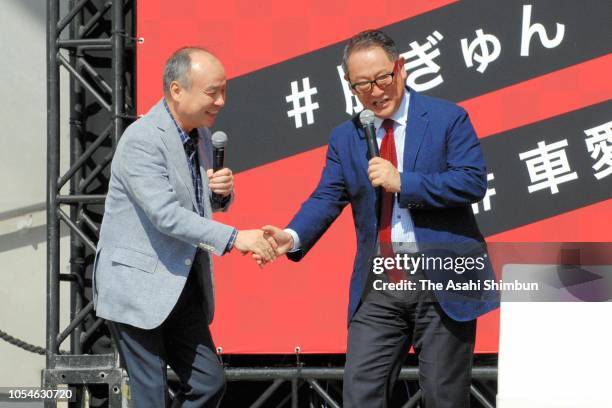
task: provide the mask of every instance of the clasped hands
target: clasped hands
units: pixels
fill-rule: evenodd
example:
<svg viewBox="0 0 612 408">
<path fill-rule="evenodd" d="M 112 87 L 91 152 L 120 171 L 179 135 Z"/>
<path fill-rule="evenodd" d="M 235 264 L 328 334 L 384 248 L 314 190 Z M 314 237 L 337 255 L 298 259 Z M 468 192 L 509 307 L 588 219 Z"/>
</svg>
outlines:
<svg viewBox="0 0 612 408">
<path fill-rule="evenodd" d="M 273 226 L 267 226 L 259 230 L 239 230 L 234 243 L 234 247 L 244 255 L 251 253 L 258 265 L 262 266 L 269 262 L 274 260 L 277 256 L 282 256 L 292 248 L 293 242 L 291 235 Z M 231 170 L 226 167 L 215 172 L 211 169 L 207 169 L 207 174 L 209 187 L 212 192 L 223 197 L 229 196 L 233 190 L 233 174 Z"/>
<path fill-rule="evenodd" d="M 289 233 L 275 226 L 267 225 L 260 229 L 246 230 L 238 231 L 234 245 L 234 247 L 244 255 L 251 253 L 251 256 L 261 268 L 278 257 L 283 255 L 293 248 L 294 243 L 293 238 Z"/>
<path fill-rule="evenodd" d="M 251 253 L 252 257 L 260 267 L 285 254 L 293 248 L 294 242 L 292 235 L 276 226 L 267 225 L 258 230 L 243 230 L 238 232 L 234 246 L 238 250 L 244 255 Z M 375 157 L 370 160 L 368 164 L 368 177 L 373 187 L 381 187 L 388 192 L 400 192 L 401 186 L 401 180 L 399 170 L 389 161 L 379 157 Z"/>
</svg>

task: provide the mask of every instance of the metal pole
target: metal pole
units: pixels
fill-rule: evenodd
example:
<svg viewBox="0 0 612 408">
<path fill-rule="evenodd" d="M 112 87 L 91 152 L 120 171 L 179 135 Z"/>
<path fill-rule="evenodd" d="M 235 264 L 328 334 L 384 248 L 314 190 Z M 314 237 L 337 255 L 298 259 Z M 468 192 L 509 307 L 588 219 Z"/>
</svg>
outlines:
<svg viewBox="0 0 612 408">
<path fill-rule="evenodd" d="M 47 5 L 47 135 L 47 301 L 46 344 L 47 348 L 46 357 L 47 368 L 53 368 L 54 364 L 53 358 L 58 350 L 56 340 L 59 328 L 59 220 L 57 214 L 57 182 L 59 175 L 59 156 L 60 150 L 59 135 L 60 131 L 59 120 L 59 67 L 57 61 L 57 22 L 59 18 L 59 7 L 58 0 L 48 0 Z"/>
<path fill-rule="evenodd" d="M 112 21 L 113 26 L 112 45 L 112 111 L 114 127 L 113 141 L 115 146 L 124 129 L 124 110 L 125 110 L 123 77 L 124 73 L 124 51 L 126 34 L 123 10 L 123 0 L 113 0 L 112 9 L 113 16 Z"/>
<path fill-rule="evenodd" d="M 59 5 L 57 0 L 47 0 L 47 7 L 47 204 L 47 271 L 46 328 L 46 368 L 49 369 L 55 366 L 54 358 L 58 350 L 56 338 L 59 330 L 59 242 L 60 238 L 59 221 L 57 214 L 57 183 L 59 176 L 59 95 L 59 68 L 57 62 L 57 23 L 59 19 Z M 57 407 L 53 400 L 45 400 L 44 407 L 49 408 Z M 43 374 L 43 381 L 45 384 L 47 380 Z"/>
<path fill-rule="evenodd" d="M 298 408 L 298 396 L 299 398 L 298 389 L 298 380 L 297 378 L 293 378 L 292 380 L 291 378 L 291 396 L 292 394 L 291 403 L 291 407 L 294 408 Z"/>
<path fill-rule="evenodd" d="M 71 77 L 70 84 L 71 115 L 70 120 L 70 145 L 71 155 L 70 160 L 71 166 L 78 161 L 83 152 L 83 89 L 75 79 Z M 84 277 L 85 252 L 83 244 L 75 232 L 71 231 L 70 238 L 71 242 L 70 255 L 70 263 L 71 273 L 78 276 Z M 84 288 L 79 285 L 84 279 L 76 279 L 70 283 L 71 293 L 71 320 L 72 322 L 83 307 L 84 299 Z M 75 8 L 75 0 L 71 0 L 69 16 L 74 17 L 70 25 L 70 35 L 73 39 L 78 35 L 82 21 L 82 1 Z M 81 342 L 82 324 L 78 324 L 71 335 L 71 354 L 83 354 Z M 74 177 L 70 177 L 70 195 L 81 194 L 78 181 L 83 179 L 83 168 L 79 167 L 75 172 Z M 82 208 L 81 204 L 70 208 L 70 218 L 73 223 L 78 224 Z M 77 63 L 79 56 L 77 50 L 70 50 L 70 64 L 76 66 L 78 71 L 81 75 L 83 70 Z M 70 21 L 65 19 L 61 21 Z"/>
</svg>

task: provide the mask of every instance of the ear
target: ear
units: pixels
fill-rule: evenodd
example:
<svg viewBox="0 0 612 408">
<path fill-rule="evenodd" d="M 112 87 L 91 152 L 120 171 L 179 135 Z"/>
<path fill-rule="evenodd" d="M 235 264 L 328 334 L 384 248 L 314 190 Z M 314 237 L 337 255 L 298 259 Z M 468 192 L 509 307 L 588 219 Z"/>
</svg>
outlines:
<svg viewBox="0 0 612 408">
<path fill-rule="evenodd" d="M 172 81 L 170 85 L 170 96 L 171 96 L 173 100 L 177 101 L 181 99 L 183 91 L 183 89 L 180 84 L 176 81 Z"/>
<path fill-rule="evenodd" d="M 405 58 L 403 57 L 399 57 L 397 61 L 397 64 L 398 74 L 402 80 L 402 82 L 405 82 L 407 78 L 407 73 L 405 67 Z"/>
</svg>

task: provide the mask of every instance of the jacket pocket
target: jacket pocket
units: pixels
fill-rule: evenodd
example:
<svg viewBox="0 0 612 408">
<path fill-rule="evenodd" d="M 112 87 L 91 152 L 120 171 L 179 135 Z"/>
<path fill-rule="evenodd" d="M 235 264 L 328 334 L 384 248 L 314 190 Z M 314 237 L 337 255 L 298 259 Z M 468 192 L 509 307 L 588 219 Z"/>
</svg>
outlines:
<svg viewBox="0 0 612 408">
<path fill-rule="evenodd" d="M 156 268 L 158 260 L 157 256 L 148 254 L 127 248 L 115 248 L 110 258 L 111 258 L 112 262 L 135 268 L 152 274 Z"/>
</svg>

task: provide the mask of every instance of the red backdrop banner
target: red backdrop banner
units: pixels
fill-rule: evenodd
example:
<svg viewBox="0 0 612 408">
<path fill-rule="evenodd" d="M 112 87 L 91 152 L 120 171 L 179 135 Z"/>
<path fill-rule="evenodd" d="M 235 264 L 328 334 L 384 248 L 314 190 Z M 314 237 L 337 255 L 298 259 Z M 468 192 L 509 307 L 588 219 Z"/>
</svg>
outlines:
<svg viewBox="0 0 612 408">
<path fill-rule="evenodd" d="M 567 25 L 566 38 L 550 51 L 531 39 L 531 57 L 520 56 L 522 4 L 515 3 L 511 13 L 500 13 L 498 9 L 514 2 L 496 1 L 470 2 L 467 6 L 452 0 L 411 1 L 393 0 L 378 2 L 331 0 L 300 0 L 288 3 L 279 0 L 211 2 L 150 0 L 137 2 L 137 36 L 142 38 L 137 50 L 137 112 L 142 115 L 161 97 L 163 64 L 172 51 L 186 45 L 201 45 L 212 51 L 225 64 L 230 92 L 221 125 L 249 120 L 235 113 L 250 110 L 245 101 L 257 93 L 259 105 L 267 105 L 266 93 L 275 91 L 266 81 L 276 80 L 275 68 L 293 72 L 298 79 L 301 58 L 325 58 L 325 51 L 364 29 L 390 27 L 394 37 L 414 21 L 420 36 L 409 40 L 411 48 L 429 34 L 441 32 L 453 48 L 443 52 L 444 59 L 460 55 L 459 38 L 472 36 L 478 27 L 505 30 L 504 24 L 494 25 L 487 17 L 503 14 L 515 23 L 502 44 L 502 57 L 513 58 L 516 64 L 534 64 L 516 70 L 513 62 L 504 63 L 499 74 L 468 73 L 476 85 L 460 88 L 467 68 L 461 56 L 453 61 L 455 72 L 443 67 L 444 87 L 432 90 L 433 95 L 447 97 L 466 108 L 484 146 L 488 164 L 494 164 L 505 149 L 500 147 L 503 138 L 517 137 L 516 129 L 542 123 L 553 135 L 561 125 L 556 119 L 592 106 L 610 106 L 612 58 L 603 38 L 593 38 L 597 45 L 581 46 L 593 34 L 581 18 L 582 8 L 567 1 L 534 8 L 533 19 L 543 23 L 552 39 L 556 21 Z M 226 353 L 292 353 L 298 345 L 303 353 L 345 353 L 348 286 L 356 245 L 351 215 L 348 207 L 305 259 L 295 264 L 283 258 L 261 270 L 249 259 L 234 252 L 215 261 L 216 316 L 212 327 L 215 342 Z M 241 228 L 257 228 L 269 223 L 284 227 L 318 182 L 325 158 L 324 137 L 332 128 L 327 125 L 311 137 L 324 141 L 261 159 L 255 164 L 239 168 L 235 178 L 236 200 L 228 213 L 214 216 L 217 220 Z M 495 219 L 482 210 L 478 217 L 489 242 L 612 241 L 608 225 L 600 221 L 611 216 L 610 177 L 599 181 L 592 199 L 555 207 L 555 211 L 542 211 L 512 220 L 517 214 L 509 210 Z M 477 353 L 497 353 L 499 313 L 495 311 L 479 318 L 476 349 Z M 254 138 L 267 138 L 255 128 L 230 134 L 229 157 L 245 156 Z M 308 134 L 278 131 L 267 152 L 307 139 Z M 504 182 L 500 172 L 496 189 L 500 201 L 506 187 L 513 187 L 514 180 Z M 586 127 L 602 124 L 600 119 L 585 111 Z M 345 109 L 342 102 L 324 108 L 342 113 Z M 342 54 L 334 52 L 333 72 Z M 281 112 L 277 123 L 288 120 L 286 112 Z M 566 15 L 577 14 L 575 27 Z M 477 25 L 466 24 L 468 14 Z M 482 24 L 477 14 L 482 8 Z M 548 65 L 540 63 L 543 55 Z"/>
</svg>

